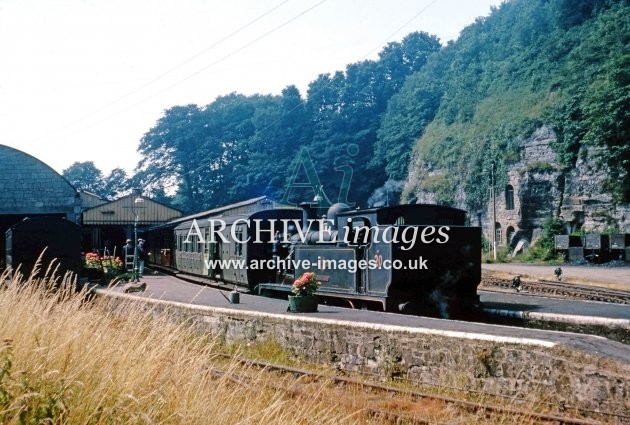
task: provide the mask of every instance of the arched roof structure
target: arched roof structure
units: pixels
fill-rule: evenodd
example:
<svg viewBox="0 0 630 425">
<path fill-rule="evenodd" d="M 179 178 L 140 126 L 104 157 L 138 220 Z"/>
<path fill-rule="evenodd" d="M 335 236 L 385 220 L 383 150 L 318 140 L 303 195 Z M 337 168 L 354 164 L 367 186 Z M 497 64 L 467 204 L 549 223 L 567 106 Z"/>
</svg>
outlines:
<svg viewBox="0 0 630 425">
<path fill-rule="evenodd" d="M 17 149 L 4 145 L 0 145 L 0 221 L 10 221 L 9 217 L 44 215 L 52 215 L 65 216 L 69 221 L 78 222 L 80 218 L 81 204 L 78 192 L 65 178 L 39 159 Z M 3 215 L 6 220 L 1 220 Z"/>
</svg>

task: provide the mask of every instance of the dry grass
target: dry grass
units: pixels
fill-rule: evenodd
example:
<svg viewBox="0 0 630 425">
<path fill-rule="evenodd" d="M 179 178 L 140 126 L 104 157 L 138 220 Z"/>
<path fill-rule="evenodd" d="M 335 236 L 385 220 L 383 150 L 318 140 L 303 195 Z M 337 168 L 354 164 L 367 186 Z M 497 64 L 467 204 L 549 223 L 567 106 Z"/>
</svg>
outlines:
<svg viewBox="0 0 630 425">
<path fill-rule="evenodd" d="M 76 295 L 64 290 L 51 291 L 44 288 L 43 282 L 31 280 L 26 283 L 13 282 L 0 293 L 0 423 L 179 423 L 220 424 L 256 423 L 274 424 L 327 423 L 358 423 L 357 412 L 340 412 L 317 397 L 295 400 L 284 391 L 267 388 L 265 372 L 256 372 L 248 385 L 241 385 L 230 377 L 230 371 L 241 367 L 236 362 L 226 365 L 221 361 L 220 369 L 229 373 L 215 374 L 212 353 L 217 345 L 215 341 L 194 332 L 189 326 L 176 324 L 165 317 L 154 318 L 139 308 L 129 304 L 123 315 L 110 312 L 100 306 L 98 301 L 86 302 L 85 294 Z M 289 387 L 294 383 L 279 381 L 276 377 L 275 386 Z"/>
<path fill-rule="evenodd" d="M 25 282 L 13 281 L 0 291 L 0 423 L 71 424 L 117 424 L 140 423 L 190 424 L 392 424 L 392 417 L 377 412 L 395 412 L 423 418 L 431 423 L 486 423 L 501 424 L 524 420 L 508 415 L 499 415 L 490 420 L 436 401 L 422 401 L 393 398 L 353 388 L 260 370 L 214 354 L 226 350 L 215 339 L 163 314 L 155 317 L 138 303 L 130 303 L 113 311 L 103 305 L 100 299 L 88 299 L 87 294 L 61 289 L 52 290 L 46 287 L 49 281 L 30 278 Z M 296 362 L 274 342 L 239 348 L 233 354 L 253 355 L 267 361 L 289 363 Z M 62 288 L 71 287 L 66 280 Z"/>
</svg>

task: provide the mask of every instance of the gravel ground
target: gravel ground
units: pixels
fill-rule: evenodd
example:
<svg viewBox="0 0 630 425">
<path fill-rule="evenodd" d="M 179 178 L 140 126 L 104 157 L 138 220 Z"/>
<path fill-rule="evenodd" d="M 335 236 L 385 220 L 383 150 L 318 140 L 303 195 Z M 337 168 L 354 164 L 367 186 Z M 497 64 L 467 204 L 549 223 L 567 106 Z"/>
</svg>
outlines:
<svg viewBox="0 0 630 425">
<path fill-rule="evenodd" d="M 562 280 L 568 282 L 613 284 L 616 289 L 626 290 L 630 291 L 630 264 L 627 265 L 614 267 L 600 265 L 584 266 L 561 265 L 562 271 Z M 549 280 L 555 280 L 554 270 L 559 266 L 553 265 L 535 265 L 515 263 L 493 263 L 491 264 L 482 264 L 482 270 L 487 271 L 513 274 L 514 275 L 518 274 L 525 277 Z"/>
</svg>

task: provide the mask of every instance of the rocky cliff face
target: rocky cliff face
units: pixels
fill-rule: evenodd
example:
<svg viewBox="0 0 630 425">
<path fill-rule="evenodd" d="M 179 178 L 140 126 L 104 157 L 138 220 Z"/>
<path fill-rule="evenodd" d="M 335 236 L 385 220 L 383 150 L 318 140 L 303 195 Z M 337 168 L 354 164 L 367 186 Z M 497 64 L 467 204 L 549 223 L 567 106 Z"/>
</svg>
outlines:
<svg viewBox="0 0 630 425">
<path fill-rule="evenodd" d="M 496 187 L 495 204 L 497 241 L 498 245 L 514 244 L 521 239 L 530 242 L 540 235 L 543 223 L 548 217 L 558 217 L 564 222 L 567 232 L 582 229 L 591 232 L 599 232 L 616 227 L 622 231 L 630 233 L 630 204 L 615 204 L 610 193 L 604 189 L 608 170 L 597 162 L 597 150 L 590 147 L 582 147 L 575 165 L 570 171 L 562 169 L 551 146 L 557 136 L 549 126 L 542 126 L 520 143 L 520 159 L 508 166 L 507 183 L 505 187 Z M 407 182 L 407 188 L 418 188 L 423 179 L 446 175 L 444 170 L 429 169 L 420 159 L 416 158 Z M 484 211 L 469 211 L 472 225 L 482 225 L 489 240 L 492 233 L 493 202 L 488 202 Z M 415 189 L 413 192 L 417 203 L 435 202 L 435 195 L 429 191 Z M 459 188 L 455 193 L 455 205 L 465 209 L 465 194 Z"/>
<path fill-rule="evenodd" d="M 597 150 L 593 148 L 581 148 L 575 167 L 566 175 L 565 194 L 559 213 L 561 219 L 577 227 L 581 226 L 587 230 L 602 231 L 609 227 L 617 227 L 626 232 L 630 232 L 630 204 L 615 204 L 610 193 L 605 190 L 605 180 L 608 168 L 597 166 Z"/>
</svg>

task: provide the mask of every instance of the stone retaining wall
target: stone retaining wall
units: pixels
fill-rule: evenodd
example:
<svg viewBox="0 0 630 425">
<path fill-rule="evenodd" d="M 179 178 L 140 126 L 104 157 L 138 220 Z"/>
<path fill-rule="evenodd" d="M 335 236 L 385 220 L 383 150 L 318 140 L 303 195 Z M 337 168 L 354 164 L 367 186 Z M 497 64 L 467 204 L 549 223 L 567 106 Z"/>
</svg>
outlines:
<svg viewBox="0 0 630 425">
<path fill-rule="evenodd" d="M 120 311 L 127 302 L 141 302 L 156 315 L 169 314 L 177 321 L 188 321 L 199 330 L 217 335 L 226 343 L 256 342 L 273 340 L 295 355 L 309 361 L 323 363 L 338 369 L 376 374 L 384 378 L 403 377 L 421 383 L 488 392 L 522 398 L 536 393 L 554 404 L 623 414 L 630 410 L 630 365 L 594 355 L 566 349 L 548 341 L 500 337 L 484 334 L 475 334 L 329 320 L 299 315 L 292 316 L 191 305 L 167 301 L 154 300 L 98 290 L 99 295 L 107 297 L 107 307 Z"/>
</svg>

